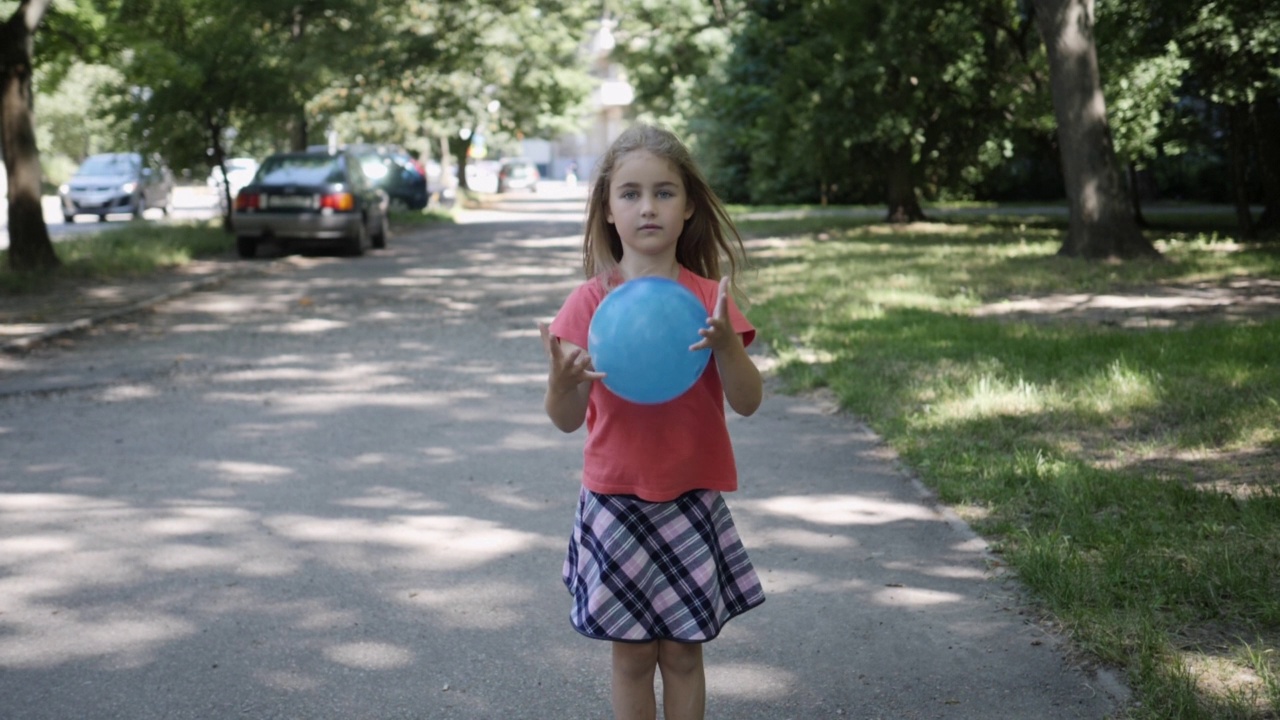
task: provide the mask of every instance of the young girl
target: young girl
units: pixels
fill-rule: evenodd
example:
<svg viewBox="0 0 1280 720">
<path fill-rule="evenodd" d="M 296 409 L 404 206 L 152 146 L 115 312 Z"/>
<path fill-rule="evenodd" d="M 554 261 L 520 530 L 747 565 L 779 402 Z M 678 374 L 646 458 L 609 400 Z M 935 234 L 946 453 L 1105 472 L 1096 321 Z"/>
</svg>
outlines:
<svg viewBox="0 0 1280 720">
<path fill-rule="evenodd" d="M 587 637 L 611 641 L 613 706 L 616 719 L 655 720 L 655 670 L 661 670 L 666 720 L 702 719 L 706 702 L 702 644 L 716 637 L 727 620 L 764 602 L 763 590 L 720 493 L 737 489 L 736 467 L 725 420 L 724 403 L 743 416 L 754 414 L 762 399 L 762 378 L 745 349 L 756 333 L 732 299 L 733 279 L 744 255 L 740 236 L 684 146 L 673 134 L 641 124 L 624 132 L 602 158 L 590 193 L 582 259 L 587 280 L 570 295 L 550 326 L 539 325 L 550 364 L 545 409 L 553 424 L 566 433 L 587 425 L 582 487 L 563 578 L 574 599 L 571 621 Z M 710 317 L 691 350 L 711 348 L 713 360 L 691 390 L 666 403 L 641 406 L 610 393 L 585 350 L 591 316 L 606 294 L 622 283 L 644 275 L 675 279 L 701 299 Z M 721 256 L 729 261 L 729 273 L 721 278 Z"/>
</svg>

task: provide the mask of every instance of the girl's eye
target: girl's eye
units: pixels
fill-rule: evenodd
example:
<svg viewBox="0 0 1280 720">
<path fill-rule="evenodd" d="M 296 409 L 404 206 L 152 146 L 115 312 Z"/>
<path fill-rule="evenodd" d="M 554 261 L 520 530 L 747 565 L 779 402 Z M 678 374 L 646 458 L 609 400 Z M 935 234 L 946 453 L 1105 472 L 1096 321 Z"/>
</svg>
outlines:
<svg viewBox="0 0 1280 720">
<path fill-rule="evenodd" d="M 664 190 L 659 192 L 659 197 L 666 198 L 674 197 L 671 191 Z"/>
<path fill-rule="evenodd" d="M 634 191 L 624 191 L 621 196 L 623 199 L 630 200 L 634 199 L 639 195 Z"/>
</svg>

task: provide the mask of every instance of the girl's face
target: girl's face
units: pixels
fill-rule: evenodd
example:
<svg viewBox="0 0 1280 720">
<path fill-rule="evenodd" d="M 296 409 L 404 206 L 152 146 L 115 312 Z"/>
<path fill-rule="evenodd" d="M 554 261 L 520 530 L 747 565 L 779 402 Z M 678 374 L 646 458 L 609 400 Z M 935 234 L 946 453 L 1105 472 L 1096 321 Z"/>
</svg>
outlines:
<svg viewBox="0 0 1280 720">
<path fill-rule="evenodd" d="M 639 262 L 653 266 L 666 262 L 674 262 L 676 247 L 686 220 L 692 216 L 694 208 L 687 195 L 681 175 L 670 162 L 645 150 L 634 150 L 618 159 L 610 180 L 606 219 L 615 226 L 623 246 L 623 265 Z"/>
</svg>

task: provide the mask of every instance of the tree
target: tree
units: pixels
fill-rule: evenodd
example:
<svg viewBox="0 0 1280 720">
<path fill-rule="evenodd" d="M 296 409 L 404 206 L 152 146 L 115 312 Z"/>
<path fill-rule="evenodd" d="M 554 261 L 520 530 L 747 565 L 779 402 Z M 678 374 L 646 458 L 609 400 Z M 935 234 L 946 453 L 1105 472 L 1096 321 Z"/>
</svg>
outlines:
<svg viewBox="0 0 1280 720">
<path fill-rule="evenodd" d="M 10 247 L 8 254 L 9 267 L 16 272 L 44 271 L 56 268 L 60 263 L 54 251 L 43 217 L 41 202 L 41 172 L 33 122 L 34 104 L 32 88 L 34 35 L 49 8 L 51 0 L 23 0 L 12 15 L 0 28 L 0 118 L 0 143 L 9 182 Z"/>
<path fill-rule="evenodd" d="M 333 86 L 312 105 L 327 114 L 342 137 L 377 142 L 395 142 L 431 153 L 435 149 L 422 138 L 435 138 L 459 159 L 459 181 L 465 185 L 468 148 L 477 131 L 506 140 L 568 130 L 579 118 L 578 108 L 589 92 L 589 80 L 580 53 L 584 30 L 596 4 L 583 0 L 532 3 L 515 0 L 456 0 L 450 3 L 414 2 L 403 5 L 402 32 L 384 55 L 391 58 L 379 75 L 353 87 Z"/>
<path fill-rule="evenodd" d="M 110 101 L 108 90 L 120 84 L 121 76 L 116 69 L 104 64 L 78 62 L 68 68 L 67 73 L 52 72 L 48 63 L 42 63 L 34 80 L 41 109 L 37 117 L 37 135 L 47 182 L 52 180 L 49 162 L 50 157 L 62 157 L 77 162 L 92 154 L 126 149 L 122 144 L 126 136 L 124 129 L 111 119 L 102 117 L 97 111 Z"/>
<path fill-rule="evenodd" d="M 1178 44 L 1167 31 L 1167 21 L 1151 3 L 1135 2 L 1104 5 L 1097 23 L 1097 48 L 1101 65 L 1110 69 L 1104 82 L 1105 96 L 1109 98 L 1108 119 L 1117 155 L 1128 174 L 1128 186 L 1135 219 L 1141 228 L 1147 225 L 1142 209 L 1142 195 L 1149 189 L 1140 182 L 1140 173 L 1157 160 L 1179 156 L 1188 151 L 1188 144 L 1176 138 L 1187 118 L 1178 112 L 1178 99 L 1190 64 Z"/>
<path fill-rule="evenodd" d="M 1158 257 L 1158 251 L 1141 233 L 1130 205 L 1128 191 L 1120 174 L 1107 118 L 1094 41 L 1094 0 L 1033 0 L 1035 20 L 1045 46 L 1049 63 L 1050 83 L 1070 215 L 1067 235 L 1059 251 L 1061 255 L 1088 259 Z"/>
<path fill-rule="evenodd" d="M 1280 142 L 1276 128 L 1280 126 L 1280 54 L 1280 6 L 1263 0 L 1213 0 L 1189 8 L 1168 0 L 1147 0 L 1178 22 L 1175 38 L 1190 61 L 1187 85 L 1197 96 L 1220 109 L 1226 117 L 1227 152 L 1231 160 L 1232 193 L 1242 237 L 1253 237 L 1260 227 L 1280 227 Z M 1263 217 L 1255 224 L 1250 207 L 1249 174 L 1255 175 L 1264 205 Z"/>
<path fill-rule="evenodd" d="M 227 133 L 252 116 L 288 116 L 281 99 L 289 97 L 288 82 L 273 70 L 271 59 L 276 46 L 261 35 L 266 19 L 248 4 L 229 5 L 193 0 L 130 4 L 114 17 L 110 31 L 128 51 L 116 59 L 122 76 L 109 95 L 115 99 L 106 106 L 106 113 L 127 128 L 132 147 L 161 155 L 176 167 L 225 167 Z M 224 223 L 229 228 L 231 198 L 223 197 Z"/>
<path fill-rule="evenodd" d="M 738 180 L 724 185 L 746 185 L 747 194 L 733 199 L 756 201 L 886 202 L 886 219 L 900 223 L 924 218 L 919 196 L 935 198 L 975 182 L 984 169 L 1004 159 L 1011 118 L 1025 100 L 1008 68 L 1017 64 L 1018 47 L 995 19 L 1009 14 L 1012 3 L 990 0 L 976 4 L 937 0 L 909 3 L 800 3 L 766 0 L 750 4 L 734 34 L 732 52 L 712 79 L 703 104 L 711 126 L 702 134 L 724 149 L 709 155 L 732 166 L 711 173 Z"/>
<path fill-rule="evenodd" d="M 1104 65 L 1110 69 L 1107 94 L 1119 98 L 1112 119 L 1118 152 L 1132 161 L 1185 153 L 1217 167 L 1226 157 L 1227 190 L 1236 207 L 1241 236 L 1251 237 L 1257 229 L 1280 224 L 1280 132 L 1280 76 L 1273 71 L 1280 61 L 1280 6 L 1261 0 L 1209 0 L 1192 4 L 1177 0 L 1135 0 L 1104 5 L 1099 22 L 1099 50 Z M 1249 205 L 1261 199 L 1265 211 L 1256 224 Z"/>
</svg>

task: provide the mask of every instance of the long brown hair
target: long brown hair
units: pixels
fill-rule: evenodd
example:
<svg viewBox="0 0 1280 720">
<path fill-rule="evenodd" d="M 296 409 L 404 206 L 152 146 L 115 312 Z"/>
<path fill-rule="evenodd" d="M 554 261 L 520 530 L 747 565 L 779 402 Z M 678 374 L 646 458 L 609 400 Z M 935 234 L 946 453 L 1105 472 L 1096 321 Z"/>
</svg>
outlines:
<svg viewBox="0 0 1280 720">
<path fill-rule="evenodd" d="M 583 268 L 587 278 L 602 277 L 607 285 L 623 254 L 623 246 L 615 226 L 607 221 L 610 183 L 615 169 L 624 155 L 642 149 L 669 162 L 680 175 L 695 211 L 685 223 L 677 243 L 676 259 L 679 264 L 706 278 L 717 279 L 722 278 L 722 260 L 728 263 L 728 272 L 736 296 L 738 274 L 745 266 L 745 248 L 735 224 L 695 163 L 687 147 L 671 131 L 649 124 L 636 124 L 626 130 L 615 140 L 597 165 L 589 196 L 583 248 Z"/>
</svg>

